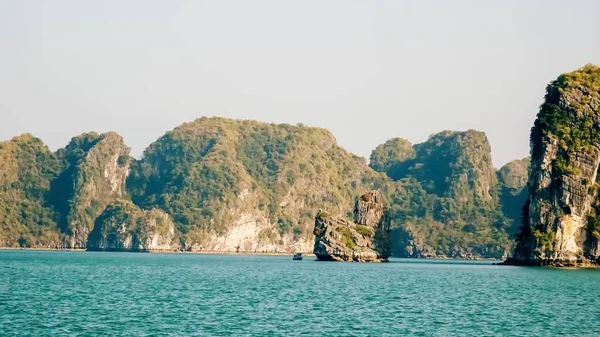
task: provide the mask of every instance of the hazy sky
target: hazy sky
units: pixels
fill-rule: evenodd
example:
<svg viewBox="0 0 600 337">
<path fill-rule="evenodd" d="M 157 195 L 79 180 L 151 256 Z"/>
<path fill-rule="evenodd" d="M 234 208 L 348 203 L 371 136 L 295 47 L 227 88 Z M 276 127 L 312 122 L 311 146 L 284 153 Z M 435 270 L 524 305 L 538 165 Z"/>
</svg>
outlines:
<svg viewBox="0 0 600 337">
<path fill-rule="evenodd" d="M 0 0 L 0 140 L 28 132 L 43 139 L 53 150 L 66 145 L 70 138 L 86 131 L 115 131 L 123 135 L 135 156 L 165 132 L 182 123 L 206 115 L 319 126 L 331 130 L 343 147 L 367 158 L 373 148 L 391 137 L 404 137 L 415 143 L 424 141 L 431 134 L 444 130 L 478 129 L 486 132 L 491 143 L 495 166 L 528 155 L 528 135 L 547 83 L 561 74 L 591 63 L 600 64 L 600 1 L 422 1 L 172 1 L 107 1 L 44 1 Z"/>
</svg>

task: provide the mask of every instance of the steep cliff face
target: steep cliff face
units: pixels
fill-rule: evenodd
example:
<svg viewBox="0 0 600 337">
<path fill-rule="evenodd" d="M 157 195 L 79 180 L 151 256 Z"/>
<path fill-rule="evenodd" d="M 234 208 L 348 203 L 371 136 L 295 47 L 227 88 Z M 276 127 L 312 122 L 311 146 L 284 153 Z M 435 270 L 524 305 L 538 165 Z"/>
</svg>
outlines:
<svg viewBox="0 0 600 337">
<path fill-rule="evenodd" d="M 513 258 L 508 263 L 565 266 L 573 266 L 594 264 L 598 263 L 598 217 L 596 213 L 598 202 L 598 168 L 600 161 L 600 67 L 589 65 L 576 71 L 562 75 L 548 85 L 544 102 L 541 107 L 531 133 L 531 164 L 529 174 L 529 196 L 524 209 L 524 220 L 523 227 L 517 238 L 518 243 Z"/>
<path fill-rule="evenodd" d="M 491 149 L 485 133 L 473 130 L 463 132 L 445 131 L 431 136 L 426 142 L 414 145 L 414 155 L 400 156 L 398 160 L 385 164 L 390 167 L 386 172 L 395 182 L 394 192 L 390 196 L 390 215 L 393 220 L 393 231 L 394 255 L 409 257 L 441 257 L 474 258 L 486 257 L 501 258 L 507 256 L 512 244 L 507 233 L 511 223 L 502 214 L 498 196 L 499 188 L 496 172 L 491 159 Z M 401 153 L 408 153 L 405 149 Z"/>
<path fill-rule="evenodd" d="M 313 246 L 312 223 L 319 207 L 326 207 L 336 216 L 347 215 L 345 207 L 363 190 L 373 187 L 388 189 L 388 178 L 370 169 L 365 160 L 340 148 L 331 134 L 326 130 L 301 126 L 281 125 L 216 118 L 203 118 L 194 122 L 185 124 L 166 134 L 147 149 L 142 160 L 138 162 L 129 158 L 129 149 L 116 133 L 98 134 L 93 132 L 74 137 L 65 148 L 52 153 L 40 143 L 23 152 L 23 168 L 19 167 L 19 158 L 10 151 L 0 151 L 6 157 L 4 193 L 0 195 L 1 206 L 11 210 L 7 215 L 0 210 L 0 245 L 6 246 L 79 248 L 124 250 L 171 249 L 174 245 L 179 249 L 189 251 L 283 252 L 310 251 Z M 174 227 L 175 243 L 140 242 L 140 228 L 133 220 L 151 224 L 144 212 L 157 208 L 169 215 Z M 31 194 L 30 182 L 36 182 L 38 190 Z M 133 204 L 121 205 L 131 197 Z M 40 168 L 49 169 L 47 173 L 39 174 Z M 30 172 L 43 180 L 32 179 Z M 37 224 L 44 224 L 44 229 L 37 228 Z M 140 209 L 130 209 L 134 205 Z"/>
<path fill-rule="evenodd" d="M 484 132 L 469 130 L 464 132 L 446 131 L 431 136 L 426 142 L 416 145 L 416 160 L 408 166 L 406 174 L 411 175 L 421 182 L 428 191 L 437 195 L 449 197 L 464 203 L 482 203 L 491 204 L 496 197 L 497 179 L 491 156 L 491 148 Z"/>
<path fill-rule="evenodd" d="M 101 134 L 89 133 L 73 138 L 65 148 L 52 153 L 39 141 L 27 134 L 0 145 L 0 246 L 137 250 L 178 249 L 187 251 L 254 252 L 308 252 L 314 248 L 313 223 L 319 208 L 327 209 L 332 219 L 353 216 L 346 208 L 364 190 L 377 189 L 390 205 L 387 215 L 393 229 L 394 255 L 410 257 L 502 257 L 511 249 L 510 222 L 503 217 L 498 206 L 498 182 L 491 162 L 490 147 L 484 134 L 476 131 L 457 132 L 445 131 L 430 137 L 428 141 L 413 146 L 403 139 L 394 139 L 378 147 L 371 157 L 372 170 L 364 160 L 340 148 L 329 131 L 317 128 L 215 118 L 202 118 L 176 128 L 149 146 L 140 162 L 133 160 L 121 137 L 114 133 Z M 167 214 L 174 227 L 174 237 L 151 234 L 153 229 L 144 232 L 137 222 L 153 224 L 147 213 L 158 214 L 159 210 Z M 519 179 L 508 179 L 513 173 L 500 174 L 502 191 L 511 194 L 518 190 Z M 369 246 L 364 237 L 351 236 L 358 246 Z M 372 219 L 355 219 L 356 224 L 371 223 Z M 133 204 L 113 206 L 131 198 Z M 140 241 L 144 235 L 154 238 L 147 242 Z M 131 215 L 118 218 L 119 210 Z"/>
<path fill-rule="evenodd" d="M 242 121 L 218 118 L 201 118 L 193 122 L 184 124 L 159 139 L 146 150 L 141 161 L 136 163 L 127 183 L 134 202 L 144 208 L 157 207 L 172 215 L 186 250 L 278 252 L 304 250 L 312 241 L 312 222 L 319 207 L 326 207 L 336 216 L 346 213 L 344 205 L 350 204 L 360 191 L 385 182 L 385 176 L 371 170 L 363 158 L 355 156 L 340 148 L 331 134 L 323 129 L 300 126 L 270 124 L 251 121 Z"/>
<path fill-rule="evenodd" d="M 88 238 L 87 245 L 87 250 L 132 251 L 155 251 L 176 250 L 180 247 L 175 241 L 175 232 L 174 225 L 170 218 L 166 213 L 155 209 L 147 211 L 142 210 L 129 201 L 115 201 L 107 206 L 103 213 L 96 219 L 94 227 Z"/>
<path fill-rule="evenodd" d="M 236 200 L 230 200 L 230 205 L 235 205 L 226 209 L 223 218 L 229 219 L 229 223 L 223 224 L 224 228 L 218 231 L 188 231 L 184 239 L 182 249 L 186 251 L 235 252 L 269 253 L 294 252 L 309 252 L 312 248 L 313 240 L 303 235 L 301 228 L 291 221 L 273 223 L 269 215 L 268 207 L 261 209 L 256 206 L 260 204 L 261 196 L 255 191 L 247 189 L 241 191 Z M 299 198 L 293 189 L 282 201 L 283 206 L 299 207 L 293 204 L 295 198 Z"/>
<path fill-rule="evenodd" d="M 329 261 L 383 262 L 387 260 L 391 254 L 391 244 L 389 238 L 389 221 L 384 213 L 382 196 L 379 192 L 371 191 L 356 199 L 354 211 L 354 222 L 340 218 L 333 217 L 327 212 L 319 211 L 315 220 L 314 232 L 315 238 L 313 252 L 320 261 Z"/>
<path fill-rule="evenodd" d="M 68 235 L 66 246 L 70 248 L 85 248 L 89 232 L 93 229 L 95 220 L 104 210 L 109 203 L 125 195 L 125 184 L 129 171 L 130 162 L 129 153 L 130 149 L 124 144 L 122 137 L 113 132 L 103 134 L 89 133 L 73 138 L 67 147 L 58 151 L 57 156 L 63 160 L 63 169 L 60 175 L 52 182 L 49 197 L 50 201 L 61 216 L 59 223 L 64 233 Z"/>
</svg>

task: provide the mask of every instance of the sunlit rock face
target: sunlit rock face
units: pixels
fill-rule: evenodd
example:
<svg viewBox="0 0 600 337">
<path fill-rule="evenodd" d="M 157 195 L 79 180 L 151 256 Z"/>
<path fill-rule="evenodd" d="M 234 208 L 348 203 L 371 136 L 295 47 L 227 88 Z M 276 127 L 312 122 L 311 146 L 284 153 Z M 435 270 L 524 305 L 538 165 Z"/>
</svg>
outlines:
<svg viewBox="0 0 600 337">
<path fill-rule="evenodd" d="M 544 103 L 541 107 L 531 134 L 531 162 L 528 179 L 529 196 L 523 211 L 523 225 L 517 237 L 517 247 L 513 257 L 506 262 L 516 264 L 564 266 L 598 265 L 598 240 L 600 236 L 600 222 L 598 218 L 600 206 L 598 195 L 598 169 L 600 162 L 600 67 L 589 65 L 574 72 L 562 75 L 548 86 Z"/>
<path fill-rule="evenodd" d="M 63 149 L 59 150 L 57 155 L 63 160 L 63 169 L 59 176 L 51 183 L 50 201 L 62 216 L 59 225 L 65 234 L 65 246 L 69 248 L 86 248 L 89 233 L 93 230 L 95 219 L 102 214 L 108 204 L 126 195 L 126 181 L 129 174 L 131 159 L 129 155 L 131 149 L 126 146 L 121 136 L 113 132 L 101 134 L 90 132 L 73 138 L 69 144 Z"/>
<path fill-rule="evenodd" d="M 374 191 L 370 191 L 356 199 L 354 210 L 354 221 L 333 217 L 328 213 L 322 210 L 316 215 L 314 231 L 315 236 L 314 253 L 318 260 L 329 261 L 383 262 L 388 260 L 391 253 L 391 248 L 389 236 L 389 221 L 384 211 L 381 193 Z"/>
<path fill-rule="evenodd" d="M 147 210 L 142 210 L 129 201 L 120 200 L 108 205 L 103 213 L 96 219 L 94 227 L 88 237 L 87 250 L 112 251 L 135 251 L 139 252 L 154 251 L 171 251 L 179 248 L 174 239 L 175 235 L 175 227 L 169 215 L 157 209 Z"/>
</svg>

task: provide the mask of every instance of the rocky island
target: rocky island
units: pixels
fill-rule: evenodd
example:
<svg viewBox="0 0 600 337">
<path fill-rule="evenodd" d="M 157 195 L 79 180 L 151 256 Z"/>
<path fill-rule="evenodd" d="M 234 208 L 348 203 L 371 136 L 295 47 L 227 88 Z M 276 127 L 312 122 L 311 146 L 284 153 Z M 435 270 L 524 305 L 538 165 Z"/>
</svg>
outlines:
<svg viewBox="0 0 600 337">
<path fill-rule="evenodd" d="M 600 67 L 588 65 L 578 70 L 562 75 L 547 86 L 545 100 L 541 107 L 531 133 L 531 161 L 528 180 L 529 190 L 528 198 L 523 209 L 523 224 L 516 238 L 517 245 L 513 256 L 505 264 L 560 266 L 558 267 L 598 266 L 600 255 L 598 244 L 600 237 L 600 180 L 598 176 L 598 170 L 600 163 Z"/>
<path fill-rule="evenodd" d="M 354 210 L 354 222 L 341 218 L 335 218 L 325 211 L 320 210 L 316 215 L 314 230 L 315 240 L 313 252 L 319 261 L 344 261 L 367 262 L 386 262 L 391 254 L 391 245 L 389 237 L 390 223 L 384 211 L 382 196 L 379 192 L 371 191 L 356 199 Z"/>
<path fill-rule="evenodd" d="M 133 158 L 121 136 L 113 132 L 102 134 L 88 132 L 72 138 L 66 147 L 53 152 L 39 139 L 27 134 L 0 143 L 0 246 L 13 248 L 78 249 L 97 250 L 268 253 L 312 252 L 314 247 L 314 224 L 319 209 L 326 209 L 333 219 L 353 218 L 353 214 L 346 209 L 366 191 L 377 190 L 376 200 L 387 204 L 386 218 L 393 255 L 402 257 L 501 258 L 512 248 L 513 215 L 502 211 L 508 204 L 500 194 L 505 185 L 510 187 L 510 196 L 521 193 L 517 169 L 498 176 L 491 162 L 491 148 L 484 133 L 477 131 L 443 131 L 416 145 L 397 137 L 377 147 L 372 153 L 370 162 L 343 149 L 328 130 L 300 125 L 272 124 L 250 121 L 203 117 L 177 127 L 150 144 L 140 159 Z M 358 225 L 376 229 L 378 224 L 355 218 Z M 352 236 L 361 248 L 363 244 L 359 236 Z"/>
<path fill-rule="evenodd" d="M 492 164 L 491 147 L 484 131 L 440 131 L 418 145 L 401 138 L 393 138 L 374 148 L 368 161 L 343 149 L 332 134 L 323 128 L 211 117 L 203 117 L 176 127 L 148 146 L 141 158 L 133 158 L 122 137 L 114 132 L 101 134 L 90 132 L 76 136 L 63 148 L 53 152 L 39 139 L 27 133 L 0 143 L 0 247 L 93 250 L 274 253 L 317 252 L 320 259 L 363 261 L 382 261 L 390 256 L 422 258 L 503 259 L 514 253 L 506 263 L 565 266 L 598 265 L 600 235 L 600 184 L 597 175 L 600 158 L 599 67 L 591 65 L 561 76 L 550 84 L 531 134 L 531 157 L 511 161 L 498 170 Z M 356 202 L 354 214 L 346 208 Z"/>
</svg>

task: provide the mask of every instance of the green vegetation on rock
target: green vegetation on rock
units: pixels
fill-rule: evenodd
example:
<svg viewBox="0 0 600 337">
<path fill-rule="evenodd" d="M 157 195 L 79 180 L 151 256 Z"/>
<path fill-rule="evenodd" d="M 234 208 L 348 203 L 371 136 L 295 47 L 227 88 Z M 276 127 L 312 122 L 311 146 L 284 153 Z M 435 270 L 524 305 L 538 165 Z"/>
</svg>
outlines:
<svg viewBox="0 0 600 337">
<path fill-rule="evenodd" d="M 328 131 L 318 128 L 213 118 L 201 118 L 170 131 L 147 148 L 139 161 L 133 160 L 121 137 L 114 133 L 88 133 L 75 137 L 65 148 L 52 153 L 38 140 L 15 147 L 16 141 L 6 142 L 0 148 L 5 163 L 3 185 L 2 239 L 4 245 L 38 246 L 43 245 L 98 249 L 145 249 L 151 245 L 178 247 L 182 249 L 200 249 L 214 238 L 225 236 L 238 226 L 253 224 L 260 232 L 255 239 L 278 245 L 312 241 L 314 218 L 319 209 L 327 209 L 331 217 L 347 216 L 352 212 L 347 206 L 367 190 L 379 190 L 389 207 L 388 213 L 393 224 L 396 253 L 403 256 L 500 256 L 512 244 L 508 237 L 511 222 L 500 212 L 498 179 L 491 163 L 490 150 L 485 134 L 472 130 L 461 132 L 446 131 L 433 135 L 425 143 L 413 145 L 402 139 L 391 140 L 373 150 L 370 167 L 365 160 L 342 149 Z M 162 227 L 158 224 L 165 215 L 174 226 L 174 242 L 167 239 L 149 244 L 134 244 L 150 232 L 154 238 Z M 363 237 L 371 237 L 375 234 L 371 228 L 358 225 L 355 231 Z M 31 189 L 5 187 L 31 182 Z M 13 168 L 20 160 L 26 168 L 21 171 Z M 19 207 L 28 207 L 30 211 L 23 213 Z"/>
<path fill-rule="evenodd" d="M 412 144 L 407 140 L 400 138 L 393 138 L 378 146 L 371 153 L 369 165 L 373 170 L 386 173 L 391 176 L 393 176 L 395 171 L 399 165 L 405 161 L 414 158 L 416 154 Z"/>
<path fill-rule="evenodd" d="M 103 212 L 95 221 L 95 226 L 88 238 L 87 248 L 94 250 L 121 250 L 144 251 L 152 249 L 172 249 L 174 236 L 173 229 L 173 225 L 169 217 L 165 213 L 155 209 L 148 211 L 142 210 L 130 201 L 126 200 L 117 200 L 107 206 Z"/>
<path fill-rule="evenodd" d="M 41 140 L 28 134 L 24 134 L 9 141 L 0 142 L 0 245 L 7 247 L 60 247 L 60 235 L 54 220 L 54 213 L 51 208 L 46 206 L 45 197 L 50 188 L 50 182 L 58 173 L 60 169 L 59 162 L 54 154 L 45 146 Z"/>
<path fill-rule="evenodd" d="M 482 256 L 501 257 L 509 251 L 512 244 L 508 234 L 511 223 L 502 213 L 499 201 L 499 184 L 491 159 L 491 149 L 484 133 L 473 130 L 462 132 L 445 131 L 431 136 L 426 142 L 414 145 L 415 158 L 407 159 L 402 157 L 399 161 L 386 164 L 394 168 L 387 171 L 396 184 L 388 196 L 390 203 L 390 215 L 394 225 L 393 242 L 396 255 L 407 256 L 455 256 L 459 257 Z"/>
<path fill-rule="evenodd" d="M 88 233 L 92 230 L 96 219 L 110 202 L 126 195 L 125 186 L 125 181 L 129 171 L 129 148 L 125 145 L 121 136 L 112 132 L 100 135 L 94 132 L 90 132 L 73 138 L 66 148 L 57 151 L 57 156 L 62 162 L 62 171 L 51 183 L 48 199 L 60 215 L 58 223 L 63 232 L 69 236 L 71 242 L 67 245 L 72 248 L 85 248 Z"/>
<path fill-rule="evenodd" d="M 573 163 L 575 152 L 584 152 L 589 153 L 595 151 L 595 144 L 600 143 L 600 131 L 594 125 L 594 113 L 588 103 L 593 99 L 597 99 L 600 95 L 598 88 L 600 88 L 600 67 L 589 64 L 578 70 L 561 75 L 547 86 L 545 100 L 541 107 L 531 132 L 532 152 L 532 156 L 537 156 L 545 144 L 544 139 L 548 137 L 558 139 L 562 152 L 556 159 L 554 165 L 559 174 L 572 175 L 579 174 Z"/>
<path fill-rule="evenodd" d="M 537 229 L 533 231 L 533 234 L 536 239 L 537 243 L 539 247 L 542 247 L 547 250 L 551 250 L 553 243 L 555 235 L 556 234 L 552 231 L 547 232 Z"/>
<path fill-rule="evenodd" d="M 345 227 L 341 227 L 339 230 L 339 234 L 340 233 L 342 238 L 341 241 L 345 246 L 351 249 L 353 249 L 356 245 L 352 237 L 352 234 L 349 229 Z"/>
<path fill-rule="evenodd" d="M 512 235 L 516 234 L 522 222 L 522 209 L 527 199 L 528 195 L 527 181 L 528 179 L 528 170 L 531 158 L 527 157 L 520 160 L 515 160 L 508 163 L 498 170 L 498 178 L 500 186 L 500 202 L 503 213 L 511 223 L 510 225 L 509 234 Z"/>
<path fill-rule="evenodd" d="M 369 238 L 373 238 L 375 233 L 373 229 L 367 226 L 360 225 L 356 225 L 355 228 L 356 231 L 361 235 Z"/>
<path fill-rule="evenodd" d="M 600 67 L 589 64 L 575 71 L 561 75 L 547 86 L 544 99 L 531 132 L 531 160 L 529 176 L 529 196 L 524 209 L 523 224 L 517 236 L 517 245 L 511 263 L 565 266 L 576 266 L 582 264 L 592 264 L 600 262 L 600 251 L 598 247 L 599 227 L 597 219 L 598 202 L 598 160 L 600 156 Z M 554 244 L 553 239 L 560 233 L 561 245 Z"/>
<path fill-rule="evenodd" d="M 588 233 L 590 233 L 592 237 L 596 239 L 596 240 L 600 240 L 600 218 L 598 210 L 600 206 L 596 204 L 590 211 L 587 216 L 588 228 Z"/>
<path fill-rule="evenodd" d="M 230 235 L 234 245 L 250 236 L 263 246 L 295 248 L 295 244 L 312 242 L 315 216 L 321 208 L 320 217 L 329 219 L 353 215 L 348 206 L 367 190 L 378 190 L 388 208 L 386 212 L 393 227 L 392 238 L 395 254 L 403 256 L 502 257 L 511 248 L 519 217 L 525 219 L 516 240 L 530 246 L 549 246 L 557 225 L 548 225 L 542 230 L 528 215 L 546 209 L 539 203 L 552 198 L 553 216 L 547 219 L 587 219 L 587 236 L 600 240 L 600 226 L 596 216 L 598 200 L 591 205 L 585 204 L 598 196 L 597 160 L 600 143 L 598 108 L 600 104 L 600 67 L 589 65 L 562 76 L 548 85 L 545 98 L 531 132 L 531 165 L 528 158 L 509 163 L 496 172 L 492 164 L 490 147 L 485 133 L 473 130 L 463 132 L 445 131 L 433 135 L 425 142 L 413 145 L 402 138 L 391 139 L 373 150 L 369 163 L 341 148 L 327 129 L 216 118 L 201 118 L 175 128 L 150 145 L 139 162 L 129 157 L 129 149 L 117 133 L 98 134 L 93 132 L 74 137 L 66 147 L 53 153 L 38 139 L 26 134 L 0 143 L 0 245 L 14 247 L 59 247 L 84 248 L 88 245 L 129 249 L 138 245 L 142 250 L 150 247 L 190 249 L 232 248 L 225 238 Z M 532 182 L 531 187 L 551 185 L 537 192 L 530 210 L 528 201 L 520 214 L 528 194 L 527 182 L 532 176 L 547 180 Z M 373 235 L 372 229 L 359 225 L 350 234 L 367 238 Z M 564 200 L 579 200 L 576 205 L 565 205 Z M 571 191 L 568 198 L 559 197 L 563 190 Z M 351 246 L 352 235 L 346 235 L 345 242 Z M 573 217 L 570 212 L 590 212 Z"/>
<path fill-rule="evenodd" d="M 364 160 L 340 148 L 331 134 L 323 129 L 300 126 L 270 124 L 251 121 L 240 121 L 218 118 L 201 118 L 193 122 L 184 124 L 164 136 L 148 147 L 141 161 L 134 165 L 128 183 L 133 201 L 144 208 L 158 207 L 173 216 L 178 229 L 183 235 L 187 245 L 202 244 L 193 240 L 198 233 L 223 234 L 237 221 L 241 213 L 251 214 L 255 218 L 263 218 L 275 226 L 280 233 L 299 236 L 310 239 L 314 217 L 320 207 L 343 215 L 347 211 L 342 205 L 351 204 L 355 197 L 372 185 L 386 181 L 385 177 L 370 170 Z"/>
</svg>

